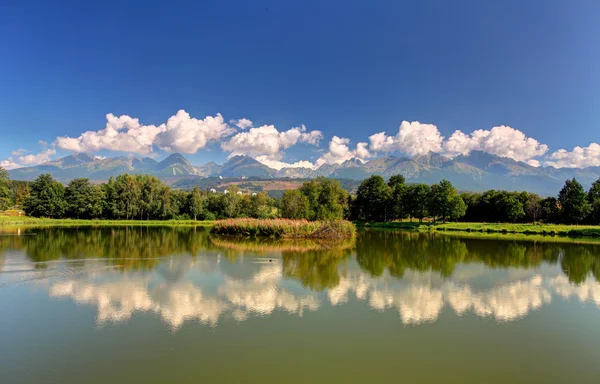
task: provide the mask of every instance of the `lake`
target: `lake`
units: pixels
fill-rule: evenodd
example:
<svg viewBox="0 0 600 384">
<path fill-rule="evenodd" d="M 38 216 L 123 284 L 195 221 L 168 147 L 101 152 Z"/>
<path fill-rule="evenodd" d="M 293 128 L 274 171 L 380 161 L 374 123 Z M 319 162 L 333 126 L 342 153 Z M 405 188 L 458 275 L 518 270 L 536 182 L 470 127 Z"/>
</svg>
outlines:
<svg viewBox="0 0 600 384">
<path fill-rule="evenodd" d="M 204 228 L 113 228 L 85 228 L 5 229 L 0 232 L 0 383 L 367 383 L 532 383 L 600 383 L 600 245 L 507 238 L 502 240 L 454 237 L 441 234 L 361 229 L 357 239 L 336 244 L 307 241 L 240 240 L 210 236 Z"/>
</svg>

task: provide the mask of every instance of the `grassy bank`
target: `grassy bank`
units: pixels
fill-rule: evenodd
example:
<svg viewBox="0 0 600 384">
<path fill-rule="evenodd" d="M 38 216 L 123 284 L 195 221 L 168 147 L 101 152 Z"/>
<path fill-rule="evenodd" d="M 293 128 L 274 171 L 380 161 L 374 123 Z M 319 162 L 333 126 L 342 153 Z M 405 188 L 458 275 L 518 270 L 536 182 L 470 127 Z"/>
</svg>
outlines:
<svg viewBox="0 0 600 384">
<path fill-rule="evenodd" d="M 38 226 L 209 226 L 213 224 L 213 221 L 176 220 L 95 220 L 61 219 L 53 219 L 12 216 L 0 216 L 0 226 L 19 226 L 23 225 Z"/>
<path fill-rule="evenodd" d="M 280 238 L 333 239 L 341 239 L 354 237 L 356 233 L 356 227 L 350 222 L 342 220 L 334 221 L 315 221 L 299 220 L 277 219 L 268 220 L 252 219 L 228 219 L 224 220 L 216 221 L 211 228 L 212 233 L 223 235 L 254 236 L 259 236 Z"/>
<path fill-rule="evenodd" d="M 544 224 L 515 224 L 507 223 L 503 224 L 487 223 L 435 223 L 401 222 L 387 222 L 383 223 L 357 223 L 358 227 L 375 228 L 406 229 L 414 229 L 422 231 L 437 231 L 460 232 L 511 234 L 542 235 L 584 237 L 600 237 L 600 226 L 570 225 Z"/>
</svg>

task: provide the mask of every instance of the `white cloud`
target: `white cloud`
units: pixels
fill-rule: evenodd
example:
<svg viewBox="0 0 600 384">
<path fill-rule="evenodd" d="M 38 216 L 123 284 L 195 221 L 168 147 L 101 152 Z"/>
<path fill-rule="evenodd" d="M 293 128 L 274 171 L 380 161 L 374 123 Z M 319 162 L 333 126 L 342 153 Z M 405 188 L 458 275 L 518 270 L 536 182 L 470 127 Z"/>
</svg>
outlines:
<svg viewBox="0 0 600 384">
<path fill-rule="evenodd" d="M 31 152 L 31 151 L 24 149 L 20 148 L 16 150 L 11 152 L 12 155 L 16 156 L 20 156 L 25 154 Z"/>
<path fill-rule="evenodd" d="M 226 124 L 221 114 L 214 116 L 208 116 L 203 120 L 193 118 L 183 110 L 179 110 L 176 115 L 171 117 L 166 124 L 161 126 L 161 132 L 156 135 L 156 144 L 162 149 L 171 152 L 194 153 L 203 148 L 211 141 L 218 141 L 226 137 L 235 132 L 235 130 Z"/>
<path fill-rule="evenodd" d="M 458 130 L 453 133 L 443 144 L 443 148 L 446 153 L 451 156 L 455 156 L 460 154 L 467 155 L 472 151 L 478 150 L 499 156 L 513 159 L 517 161 L 530 162 L 531 165 L 540 166 L 537 160 L 530 161 L 535 157 L 544 155 L 548 150 L 548 146 L 540 143 L 535 139 L 528 137 L 522 132 L 511 127 L 507 126 L 497 126 L 489 130 L 477 130 L 468 135 Z"/>
<path fill-rule="evenodd" d="M 262 155 L 254 158 L 261 163 L 269 167 L 274 169 L 279 170 L 283 168 L 304 168 L 315 169 L 315 165 L 311 162 L 305 160 L 292 163 L 289 163 L 269 158 L 270 157 Z"/>
<path fill-rule="evenodd" d="M 245 129 L 249 128 L 253 126 L 253 122 L 251 120 L 244 118 L 236 120 L 231 120 L 230 123 L 236 126 L 241 129 Z"/>
<path fill-rule="evenodd" d="M 321 131 L 308 131 L 304 125 L 280 132 L 274 125 L 266 125 L 264 126 L 252 128 L 245 132 L 240 132 L 221 144 L 221 148 L 225 151 L 230 152 L 230 156 L 239 155 L 247 155 L 253 157 L 258 161 L 266 165 L 275 169 L 280 169 L 286 167 L 298 168 L 302 167 L 307 168 L 314 168 L 314 165 L 308 161 L 302 161 L 294 163 L 286 163 L 281 161 L 284 155 L 284 151 L 294 145 L 301 143 L 313 145 L 317 145 L 322 137 Z"/>
<path fill-rule="evenodd" d="M 370 136 L 370 150 L 377 152 L 389 152 L 398 151 L 413 156 L 423 155 L 429 152 L 442 152 L 442 146 L 443 138 L 435 125 L 427 124 L 423 124 L 417 121 L 412 122 L 404 121 L 400 125 L 398 133 L 394 136 L 388 136 L 383 131 Z"/>
<path fill-rule="evenodd" d="M 194 153 L 199 149 L 204 148 L 208 142 L 220 140 L 235 131 L 225 123 L 223 117 L 219 114 L 201 119 L 192 118 L 188 113 L 180 109 L 176 114 L 168 119 L 167 123 L 158 126 L 140 124 L 139 119 L 125 115 L 117 117 L 112 114 L 108 114 L 106 127 L 98 131 L 88 131 L 75 138 L 69 137 L 58 137 L 55 142 L 58 148 L 74 152 L 94 152 L 102 150 L 120 151 L 141 154 L 147 154 L 153 151 L 153 145 L 157 145 L 161 149 L 172 152 Z"/>
<path fill-rule="evenodd" d="M 359 142 L 354 150 L 351 150 L 348 145 L 351 141 L 347 138 L 342 138 L 334 135 L 329 144 L 328 151 L 316 161 L 316 166 L 320 166 L 324 164 L 340 164 L 350 159 L 355 158 L 363 161 L 372 155 L 367 148 L 367 143 L 363 142 Z"/>
<path fill-rule="evenodd" d="M 551 154 L 544 163 L 546 165 L 553 166 L 557 168 L 582 168 L 592 166 L 600 166 L 600 144 L 592 143 L 587 147 L 576 147 L 570 152 L 564 149 L 560 149 Z"/>
<path fill-rule="evenodd" d="M 144 126 L 140 124 L 138 119 L 125 115 L 117 117 L 112 114 L 106 114 L 107 123 L 104 129 L 97 131 L 86 131 L 76 138 L 68 137 L 57 137 L 55 143 L 58 148 L 74 152 L 93 152 L 104 150 L 130 152 L 142 154 L 146 154 L 152 151 L 152 145 L 156 136 L 162 129 L 153 125 Z"/>
<path fill-rule="evenodd" d="M 27 165 L 35 165 L 43 163 L 50 161 L 51 157 L 56 154 L 56 150 L 53 148 L 47 149 L 37 154 L 33 154 L 18 156 L 17 160 L 20 164 Z"/>
<path fill-rule="evenodd" d="M 264 126 L 253 128 L 246 132 L 241 132 L 233 136 L 229 141 L 222 143 L 221 148 L 233 155 L 266 156 L 273 158 L 281 154 L 281 151 L 299 143 L 306 143 L 316 145 L 322 137 L 321 131 L 307 131 L 304 125 L 281 132 L 273 125 L 264 125 Z"/>
<path fill-rule="evenodd" d="M 4 168 L 5 170 L 9 170 L 19 168 L 23 166 L 16 163 L 15 163 L 11 157 L 10 157 L 6 160 L 4 160 L 0 161 L 0 167 Z"/>
<path fill-rule="evenodd" d="M 48 144 L 46 141 L 42 140 L 38 140 L 38 144 L 45 148 L 46 146 L 47 148 Z"/>
</svg>

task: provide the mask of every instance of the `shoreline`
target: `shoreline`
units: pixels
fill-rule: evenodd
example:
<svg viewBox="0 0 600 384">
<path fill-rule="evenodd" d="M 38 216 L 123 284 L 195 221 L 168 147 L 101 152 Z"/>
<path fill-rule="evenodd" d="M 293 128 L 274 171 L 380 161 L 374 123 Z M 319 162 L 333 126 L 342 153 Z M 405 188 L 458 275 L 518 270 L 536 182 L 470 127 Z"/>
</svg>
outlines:
<svg viewBox="0 0 600 384">
<path fill-rule="evenodd" d="M 431 223 L 407 222 L 376 222 L 374 223 L 354 223 L 360 228 L 376 228 L 399 229 L 415 230 L 429 232 L 456 232 L 479 233 L 508 234 L 538 235 L 549 236 L 591 237 L 600 237 L 600 226 L 580 225 L 540 224 L 527 224 L 505 223 L 501 224 L 491 223 L 439 223 L 435 224 Z"/>
</svg>

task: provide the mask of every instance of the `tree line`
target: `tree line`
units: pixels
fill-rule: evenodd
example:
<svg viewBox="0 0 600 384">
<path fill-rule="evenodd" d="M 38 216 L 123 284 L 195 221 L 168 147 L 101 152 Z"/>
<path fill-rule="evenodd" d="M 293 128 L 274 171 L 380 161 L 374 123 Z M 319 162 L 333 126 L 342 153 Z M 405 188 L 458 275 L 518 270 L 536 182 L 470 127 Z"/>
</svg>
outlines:
<svg viewBox="0 0 600 384">
<path fill-rule="evenodd" d="M 586 192 L 577 179 L 567 180 L 557 197 L 541 197 L 533 193 L 490 190 L 481 193 L 459 192 L 449 181 L 443 180 L 436 184 L 408 184 L 402 175 L 394 175 L 387 181 L 380 176 L 374 175 L 362 181 L 355 196 L 351 196 L 336 180 L 321 177 L 305 182 L 299 189 L 284 191 L 282 198 L 274 198 L 265 193 L 242 193 L 236 185 L 228 186 L 228 193 L 214 193 L 195 187 L 190 191 L 173 189 L 154 176 L 123 174 L 109 179 L 107 183 L 96 185 L 84 178 L 74 179 L 65 186 L 47 174 L 40 175 L 34 182 L 9 181 L 7 172 L 0 168 L 0 208 L 21 207 L 28 216 L 55 218 L 154 220 L 179 219 L 209 220 L 240 217 L 321 220 L 346 219 L 361 221 L 431 220 L 435 221 L 498 222 L 538 222 L 576 224 L 600 224 L 600 179 Z"/>
</svg>

